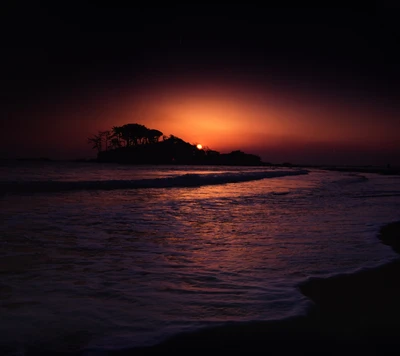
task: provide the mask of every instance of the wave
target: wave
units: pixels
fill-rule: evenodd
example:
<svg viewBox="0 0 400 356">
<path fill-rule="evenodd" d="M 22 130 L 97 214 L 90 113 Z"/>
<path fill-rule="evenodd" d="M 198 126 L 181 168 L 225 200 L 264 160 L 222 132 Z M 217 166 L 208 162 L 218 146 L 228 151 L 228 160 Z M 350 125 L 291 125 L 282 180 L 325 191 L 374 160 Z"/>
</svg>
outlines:
<svg viewBox="0 0 400 356">
<path fill-rule="evenodd" d="M 350 174 L 338 180 L 333 181 L 332 183 L 341 185 L 345 185 L 357 183 L 366 182 L 368 181 L 368 178 L 362 175 L 358 174 Z"/>
<path fill-rule="evenodd" d="M 353 195 L 354 198 L 372 198 L 391 197 L 395 197 L 400 196 L 400 192 L 398 191 L 387 191 L 381 192 L 377 191 L 379 192 L 368 193 L 356 195 Z"/>
<path fill-rule="evenodd" d="M 56 192 L 82 190 L 105 190 L 128 189 L 151 188 L 195 187 L 210 185 L 216 185 L 230 183 L 238 183 L 277 177 L 300 175 L 307 174 L 308 170 L 295 170 L 293 171 L 243 172 L 239 173 L 201 174 L 187 174 L 169 177 L 149 179 L 129 180 L 113 180 L 91 181 L 18 181 L 0 182 L 0 194 L 36 193 L 37 192 Z"/>
<path fill-rule="evenodd" d="M 154 346 L 111 351 L 110 356 L 119 356 L 135 354 L 168 353 L 184 350 L 189 352 L 193 350 L 206 352 L 213 351 L 239 350 L 248 353 L 267 353 L 275 355 L 298 354 L 326 354 L 326 345 L 336 345 L 332 354 L 341 354 L 343 350 L 350 350 L 354 353 L 373 355 L 390 354 L 393 349 L 399 349 L 398 328 L 400 288 L 398 288 L 398 277 L 400 270 L 400 261 L 397 257 L 385 262 L 356 269 L 347 273 L 333 274 L 327 277 L 310 277 L 305 281 L 297 285 L 297 290 L 312 302 L 303 313 L 276 320 L 263 320 L 244 322 L 235 322 L 178 334 Z M 392 247 L 398 246 L 397 237 L 400 231 L 400 221 L 381 226 L 379 238 Z"/>
</svg>

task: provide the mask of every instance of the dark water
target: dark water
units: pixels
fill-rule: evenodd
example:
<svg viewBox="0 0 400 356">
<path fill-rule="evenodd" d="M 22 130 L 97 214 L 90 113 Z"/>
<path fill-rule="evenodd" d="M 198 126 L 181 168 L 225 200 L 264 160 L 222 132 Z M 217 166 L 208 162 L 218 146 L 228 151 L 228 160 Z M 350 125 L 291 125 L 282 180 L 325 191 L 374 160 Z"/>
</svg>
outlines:
<svg viewBox="0 0 400 356">
<path fill-rule="evenodd" d="M 399 219 L 400 203 L 400 179 L 396 177 L 318 171 L 276 170 L 261 168 L 215 167 L 136 167 L 107 165 L 62 163 L 32 164 L 27 163 L 0 167 L 0 252 L 0 347 L 11 352 L 23 352 L 33 346 L 56 350 L 113 349 L 152 344 L 178 332 L 235 321 L 272 320 L 303 313 L 309 302 L 295 287 L 311 276 L 326 276 L 378 264 L 391 259 L 394 255 L 390 248 L 379 243 L 375 235 L 382 224 Z"/>
</svg>

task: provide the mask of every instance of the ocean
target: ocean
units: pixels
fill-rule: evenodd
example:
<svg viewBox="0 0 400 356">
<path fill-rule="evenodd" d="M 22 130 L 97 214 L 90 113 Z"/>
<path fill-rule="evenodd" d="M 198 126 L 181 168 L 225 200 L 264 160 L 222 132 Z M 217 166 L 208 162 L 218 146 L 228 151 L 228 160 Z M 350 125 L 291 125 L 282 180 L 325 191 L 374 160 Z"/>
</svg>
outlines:
<svg viewBox="0 0 400 356">
<path fill-rule="evenodd" d="M 129 166 L 98 163 L 5 161 L 0 166 L 0 353 L 6 355 L 23 355 L 32 349 L 68 352 L 89 351 L 91 355 L 107 350 L 115 350 L 155 344 L 177 334 L 212 326 L 266 320 L 278 320 L 306 313 L 311 302 L 299 292 L 298 285 L 310 279 L 357 271 L 389 262 L 397 255 L 377 239 L 379 227 L 400 219 L 400 176 L 390 176 L 293 168 L 190 166 Z"/>
</svg>

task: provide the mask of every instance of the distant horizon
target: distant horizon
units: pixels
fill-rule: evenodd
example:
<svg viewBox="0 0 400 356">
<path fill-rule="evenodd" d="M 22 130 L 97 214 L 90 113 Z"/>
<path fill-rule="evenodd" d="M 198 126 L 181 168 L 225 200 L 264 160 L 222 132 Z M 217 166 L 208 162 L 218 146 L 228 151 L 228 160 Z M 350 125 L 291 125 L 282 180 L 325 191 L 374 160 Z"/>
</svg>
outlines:
<svg viewBox="0 0 400 356">
<path fill-rule="evenodd" d="M 262 160 L 262 163 L 265 163 L 272 166 L 285 166 L 289 165 L 303 167 L 313 167 L 317 168 L 324 167 L 333 167 L 376 168 L 392 168 L 396 169 L 400 168 L 400 164 L 356 164 L 336 164 L 322 163 L 318 164 L 308 163 L 299 163 L 287 161 L 279 162 L 269 162 Z M 115 164 L 117 163 L 97 162 L 95 157 L 89 157 L 67 158 L 54 158 L 43 156 L 32 157 L 26 156 L 27 157 L 22 156 L 18 157 L 8 158 L 0 157 L 0 161 L 28 161 L 51 162 L 67 162 L 88 163 L 111 164 Z M 186 165 L 201 166 L 204 164 L 174 164 L 141 164 L 144 165 L 153 165 L 157 166 L 168 165 L 175 166 Z M 126 165 L 135 166 L 135 164 L 131 164 L 123 164 Z M 226 154 L 230 152 L 220 152 L 223 154 Z M 210 166 L 214 166 L 211 163 Z M 244 152 L 247 153 L 252 153 L 248 152 Z"/>
<path fill-rule="evenodd" d="M 304 158 L 304 153 L 297 147 L 292 148 L 288 147 L 285 152 L 275 149 L 268 152 L 264 149 L 253 149 L 245 147 L 234 147 L 223 150 L 219 150 L 212 147 L 208 148 L 215 150 L 223 154 L 233 152 L 231 151 L 240 150 L 246 153 L 253 154 L 260 156 L 262 161 L 268 163 L 277 164 L 290 163 L 295 165 L 340 166 L 377 166 L 381 167 L 389 165 L 394 166 L 400 166 L 400 153 L 393 152 L 383 153 L 372 149 L 364 152 L 356 149 L 353 151 L 345 148 L 339 149 L 325 145 L 317 145 L 308 147 L 308 154 Z M 6 154 L 0 151 L 0 159 L 5 160 L 32 159 L 48 159 L 56 161 L 87 160 L 96 159 L 96 152 L 85 142 L 83 142 L 86 147 L 84 151 L 78 149 L 64 152 L 60 152 L 55 149 L 51 152 L 41 151 L 34 154 L 34 149 L 29 150 L 29 155 L 24 152 L 9 152 Z M 195 145 L 199 143 L 206 147 L 209 146 L 202 142 L 190 142 Z M 300 158 L 298 152 L 300 152 Z"/>
<path fill-rule="evenodd" d="M 251 4 L 163 6 L 82 4 L 70 6 L 45 4 L 21 6 L 10 4 L 3 22 L 10 30 L 3 46 L 2 68 L 6 69 L 1 83 L 4 99 L 0 111 L 4 129 L 0 131 L 0 157 L 34 156 L 55 159 L 74 159 L 94 156 L 85 140 L 94 132 L 131 122 L 137 122 L 220 152 L 229 152 L 237 149 L 260 156 L 264 162 L 321 165 L 400 165 L 400 59 L 394 44 L 400 35 L 396 5 L 383 4 L 372 7 L 281 7 Z"/>
</svg>

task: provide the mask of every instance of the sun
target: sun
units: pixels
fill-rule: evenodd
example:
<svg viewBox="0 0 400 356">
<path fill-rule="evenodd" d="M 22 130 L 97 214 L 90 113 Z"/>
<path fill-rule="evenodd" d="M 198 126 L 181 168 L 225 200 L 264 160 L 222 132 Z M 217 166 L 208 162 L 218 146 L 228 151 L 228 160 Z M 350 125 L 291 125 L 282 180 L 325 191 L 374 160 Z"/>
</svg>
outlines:
<svg viewBox="0 0 400 356">
<path fill-rule="evenodd" d="M 204 147 L 200 144 L 196 144 L 198 145 L 196 147 L 200 150 Z"/>
</svg>

